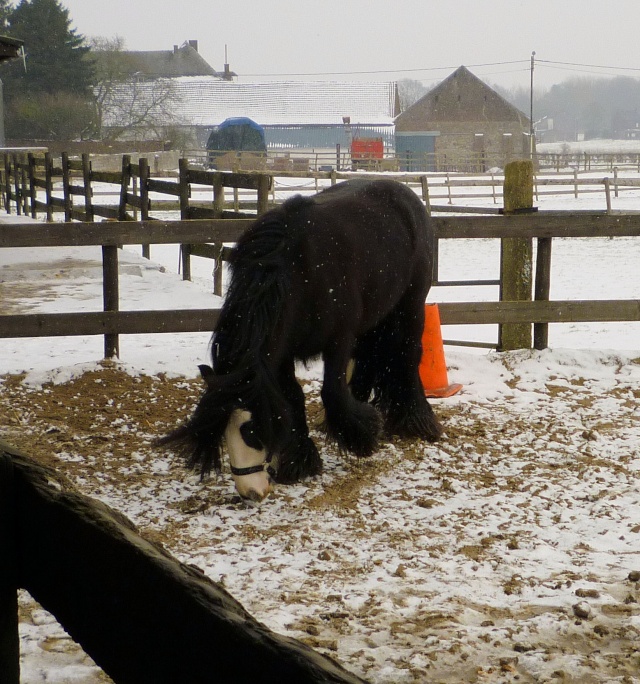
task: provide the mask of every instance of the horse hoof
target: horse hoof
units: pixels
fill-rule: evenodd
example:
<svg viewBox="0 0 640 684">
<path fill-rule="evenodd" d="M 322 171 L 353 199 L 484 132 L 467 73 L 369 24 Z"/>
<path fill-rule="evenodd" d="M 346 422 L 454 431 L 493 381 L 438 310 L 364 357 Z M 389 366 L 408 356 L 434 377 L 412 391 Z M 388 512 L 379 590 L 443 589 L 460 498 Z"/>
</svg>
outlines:
<svg viewBox="0 0 640 684">
<path fill-rule="evenodd" d="M 280 484 L 292 484 L 297 482 L 306 477 L 313 477 L 319 475 L 322 471 L 322 460 L 315 444 L 310 437 L 306 437 L 287 449 L 287 451 L 279 455 L 275 478 L 276 482 Z"/>
<path fill-rule="evenodd" d="M 383 431 L 383 420 L 379 412 L 369 404 L 353 402 L 351 416 L 341 416 L 341 420 L 327 423 L 329 438 L 335 441 L 340 451 L 349 452 L 358 457 L 369 457 L 378 450 Z"/>
</svg>

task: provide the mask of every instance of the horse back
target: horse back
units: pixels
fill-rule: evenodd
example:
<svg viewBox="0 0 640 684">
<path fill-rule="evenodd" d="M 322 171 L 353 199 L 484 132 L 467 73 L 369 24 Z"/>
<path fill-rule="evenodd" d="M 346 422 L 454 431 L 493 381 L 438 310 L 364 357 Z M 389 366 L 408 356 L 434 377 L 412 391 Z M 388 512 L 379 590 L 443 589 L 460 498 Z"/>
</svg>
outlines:
<svg viewBox="0 0 640 684">
<path fill-rule="evenodd" d="M 327 338 L 335 334 L 335 329 L 349 329 L 357 337 L 381 320 L 410 292 L 415 299 L 423 304 L 432 281 L 433 263 L 433 230 L 422 201 L 410 188 L 391 180 L 367 181 L 359 179 L 338 184 L 310 198 L 295 197 L 281 207 L 291 236 L 289 249 L 290 287 L 295 296 L 291 297 L 291 310 L 282 325 L 293 325 L 302 337 L 306 332 L 310 347 L 312 338 L 320 347 L 323 335 Z"/>
</svg>

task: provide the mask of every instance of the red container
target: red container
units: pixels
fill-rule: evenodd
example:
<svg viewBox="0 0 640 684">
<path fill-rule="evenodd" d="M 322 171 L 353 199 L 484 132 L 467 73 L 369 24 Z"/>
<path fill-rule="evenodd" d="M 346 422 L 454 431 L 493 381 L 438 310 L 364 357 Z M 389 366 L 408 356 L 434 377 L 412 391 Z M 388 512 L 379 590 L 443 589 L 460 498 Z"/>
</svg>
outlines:
<svg viewBox="0 0 640 684">
<path fill-rule="evenodd" d="M 352 140 L 351 149 L 351 156 L 352 160 L 383 159 L 384 147 L 382 138 L 357 138 Z"/>
</svg>

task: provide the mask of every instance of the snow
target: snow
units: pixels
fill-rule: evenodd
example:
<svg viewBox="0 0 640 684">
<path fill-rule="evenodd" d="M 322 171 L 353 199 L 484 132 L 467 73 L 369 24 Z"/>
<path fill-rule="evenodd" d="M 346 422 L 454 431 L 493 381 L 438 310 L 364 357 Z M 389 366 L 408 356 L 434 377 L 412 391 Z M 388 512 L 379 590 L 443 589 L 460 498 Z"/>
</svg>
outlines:
<svg viewBox="0 0 640 684">
<path fill-rule="evenodd" d="M 640 140 L 600 139 L 594 139 L 592 140 L 573 142 L 538 143 L 536 147 L 537 152 L 541 154 L 575 153 L 602 154 L 640 154 Z"/>
<path fill-rule="evenodd" d="M 168 520 L 167 501 L 212 493 L 225 504 L 180 517 L 185 539 L 199 539 L 202 543 L 171 549 L 183 560 L 200 566 L 272 629 L 298 638 L 319 632 L 318 646 L 372 682 L 437 681 L 501 681 L 517 672 L 520 681 L 549 681 L 561 671 L 580 681 L 639 681 L 637 663 L 619 644 L 640 642 L 640 616 L 627 575 L 640 568 L 638 471 L 639 455 L 640 322 L 609 324 L 557 324 L 550 327 L 550 350 L 501 353 L 446 346 L 450 379 L 465 385 L 460 395 L 432 402 L 448 432 L 438 445 L 418 445 L 408 458 L 400 444 L 387 444 L 372 460 L 357 464 L 322 446 L 326 473 L 312 481 L 278 489 L 257 511 L 234 502 L 230 477 L 200 484 L 194 476 L 177 479 L 170 494 L 139 490 L 135 496 L 108 488 L 90 492 L 140 523 Z M 0 313 L 100 310 L 102 292 L 99 248 L 59 248 L 44 250 L 0 250 Z M 552 299 L 640 298 L 640 239 L 554 240 Z M 176 246 L 151 246 L 153 262 L 142 259 L 132 247 L 120 252 L 121 309 L 203 308 L 220 304 L 211 291 L 210 262 L 193 260 L 194 281 L 186 284 L 176 272 Z M 0 373 L 25 373 L 26 388 L 66 382 L 99 367 L 104 342 L 98 337 L 1 340 Z M 21 626 L 22 682 L 99 682 L 92 662 L 67 648 L 68 639 L 54 619 L 22 596 L 32 618 Z M 120 367 L 132 375 L 196 376 L 198 364 L 208 362 L 209 333 L 122 336 Z M 497 277 L 497 240 L 460 240 L 441 245 L 441 279 Z M 434 289 L 431 301 L 497 299 L 497 287 Z M 603 196 L 578 199 L 544 197 L 537 203 L 542 209 L 604 208 Z M 327 492 L 345 484 L 360 488 L 351 508 L 317 507 Z M 495 326 L 444 328 L 444 338 L 495 340 Z M 616 209 L 640 209 L 640 191 L 629 191 L 616 200 Z M 317 392 L 321 368 L 316 363 L 299 374 L 310 382 L 305 391 Z M 615 636 L 594 646 L 594 636 L 585 636 L 587 623 Z M 160 456 L 139 466 L 167 474 L 167 462 Z M 576 620 L 581 593 L 587 592 L 581 609 L 596 616 Z M 296 535 L 278 535 L 278 527 L 289 525 Z"/>
</svg>

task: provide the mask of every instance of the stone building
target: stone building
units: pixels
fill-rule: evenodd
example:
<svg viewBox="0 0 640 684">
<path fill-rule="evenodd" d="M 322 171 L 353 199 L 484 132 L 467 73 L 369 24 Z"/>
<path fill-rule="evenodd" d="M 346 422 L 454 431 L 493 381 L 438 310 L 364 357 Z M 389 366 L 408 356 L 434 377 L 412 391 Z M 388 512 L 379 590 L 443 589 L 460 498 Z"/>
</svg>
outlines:
<svg viewBox="0 0 640 684">
<path fill-rule="evenodd" d="M 447 78 L 395 118 L 396 153 L 404 170 L 463 171 L 483 172 L 495 167 L 503 168 L 506 162 L 516 158 L 529 157 L 531 153 L 530 119 L 462 65 Z"/>
</svg>

